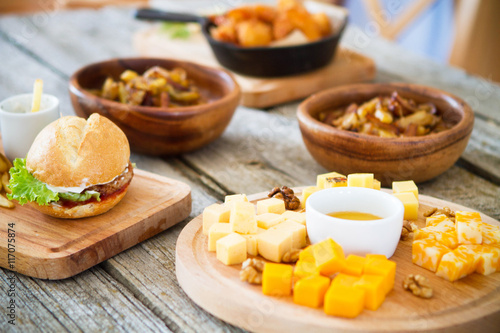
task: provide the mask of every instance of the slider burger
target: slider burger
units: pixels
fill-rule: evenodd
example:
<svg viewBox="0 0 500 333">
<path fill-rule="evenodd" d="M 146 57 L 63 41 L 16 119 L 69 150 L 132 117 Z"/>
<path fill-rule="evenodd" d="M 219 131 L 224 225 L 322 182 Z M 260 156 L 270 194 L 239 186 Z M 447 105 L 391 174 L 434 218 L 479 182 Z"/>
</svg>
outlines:
<svg viewBox="0 0 500 333">
<path fill-rule="evenodd" d="M 16 199 L 22 205 L 27 203 L 47 215 L 62 218 L 81 218 L 101 214 L 112 208 L 124 197 L 133 176 L 133 168 L 129 160 L 130 150 L 128 141 L 124 133 L 110 120 L 97 114 L 92 114 L 87 120 L 73 116 L 63 117 L 51 123 L 40 132 L 33 143 L 25 159 L 16 158 L 10 172 L 11 177 L 9 185 L 12 193 L 8 195 L 10 199 Z"/>
</svg>

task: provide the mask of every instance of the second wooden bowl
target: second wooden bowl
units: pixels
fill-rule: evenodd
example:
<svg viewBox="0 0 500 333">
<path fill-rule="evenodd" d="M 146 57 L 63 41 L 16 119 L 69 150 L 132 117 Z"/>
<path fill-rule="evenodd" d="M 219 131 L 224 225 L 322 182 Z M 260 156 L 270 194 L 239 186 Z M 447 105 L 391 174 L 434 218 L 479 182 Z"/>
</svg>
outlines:
<svg viewBox="0 0 500 333">
<path fill-rule="evenodd" d="M 464 151 L 473 129 L 474 115 L 470 107 L 461 99 L 443 91 L 429 87 L 410 84 L 394 83 L 392 84 L 360 84 L 338 87 L 315 94 L 300 104 L 297 113 L 300 128 L 306 147 L 317 162 L 327 169 L 345 174 L 354 173 L 372 173 L 386 186 L 390 186 L 392 181 L 403 180 L 411 180 L 421 182 L 434 178 L 452 166 Z M 443 120 L 455 124 L 452 128 L 442 132 L 418 137 L 384 138 L 342 130 L 321 122 L 316 118 L 319 112 L 348 105 L 353 102 L 359 103 L 381 95 L 389 96 L 395 90 L 403 97 L 413 99 L 418 103 L 429 102 L 434 103 L 443 116 Z"/>
<path fill-rule="evenodd" d="M 206 145 L 219 137 L 228 125 L 240 100 L 241 93 L 238 85 L 230 73 L 224 70 L 207 67 L 188 62 L 166 59 L 144 58 L 128 58 L 124 59 L 114 59 L 85 66 L 74 74 L 70 80 L 70 96 L 76 114 L 85 118 L 96 112 L 108 118 L 118 125 L 125 133 L 130 143 L 131 149 L 136 152 L 153 155 L 174 155 L 193 151 Z M 205 104 L 175 108 L 166 108 L 128 105 L 98 97 L 87 90 L 92 89 L 100 89 L 105 79 L 110 76 L 116 80 L 124 70 L 131 69 L 141 74 L 152 66 L 159 66 L 169 69 L 180 67 L 186 70 L 188 78 L 193 80 L 201 93 L 209 102 Z"/>
</svg>

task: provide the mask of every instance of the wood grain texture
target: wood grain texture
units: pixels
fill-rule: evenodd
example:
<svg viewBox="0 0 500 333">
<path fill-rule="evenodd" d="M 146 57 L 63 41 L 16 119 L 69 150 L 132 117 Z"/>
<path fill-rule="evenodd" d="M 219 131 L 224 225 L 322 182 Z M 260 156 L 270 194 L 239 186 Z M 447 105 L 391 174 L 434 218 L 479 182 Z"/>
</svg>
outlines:
<svg viewBox="0 0 500 333">
<path fill-rule="evenodd" d="M 411 332 L 424 330 L 430 332 L 467 332 L 481 324 L 482 332 L 495 332 L 500 324 L 500 272 L 494 273 L 488 276 L 473 274 L 453 283 L 447 281 L 422 268 L 412 264 L 411 259 L 412 240 L 401 241 L 395 253 L 391 259 L 397 263 L 395 287 L 388 295 L 381 307 L 376 311 L 364 311 L 354 319 L 346 319 L 324 315 L 323 309 L 313 309 L 295 305 L 291 297 L 268 297 L 262 294 L 260 286 L 250 285 L 239 280 L 240 265 L 226 266 L 216 259 L 215 253 L 207 251 L 208 239 L 202 232 L 202 216 L 198 216 L 185 227 L 178 239 L 176 250 L 177 277 L 181 286 L 192 299 L 203 308 L 221 319 L 255 332 L 301 332 L 313 330 L 317 332 L 388 332 Z M 422 274 L 428 278 L 435 293 L 431 300 L 415 297 L 401 287 L 402 281 L 409 274 Z M 423 213 L 428 207 L 442 207 L 447 206 L 454 210 L 471 210 L 465 207 L 431 197 L 422 195 L 418 197 L 420 202 L 418 226 L 425 227 L 425 219 Z M 500 222 L 482 214 L 482 221 L 500 226 Z M 267 198 L 264 192 L 248 198 L 252 200 Z"/>
<path fill-rule="evenodd" d="M 15 271 L 33 277 L 45 279 L 63 279 L 79 273 L 143 241 L 181 221 L 188 216 L 191 210 L 190 186 L 178 181 L 162 177 L 137 169 L 126 196 L 109 212 L 94 217 L 70 220 L 59 219 L 42 214 L 32 207 L 16 205 L 14 209 L 0 211 L 0 238 L 2 242 L 0 249 L 0 266 L 11 269 L 7 261 L 8 255 L 7 238 L 8 230 L 15 229 L 15 254 L 16 258 Z"/>
<path fill-rule="evenodd" d="M 242 105 L 259 108 L 268 107 L 306 97 L 314 93 L 332 86 L 359 82 L 370 81 L 375 76 L 375 68 L 372 60 L 357 53 L 339 48 L 333 61 L 325 67 L 308 73 L 280 78 L 256 78 L 235 74 L 235 78 L 242 88 Z M 192 61 L 215 67 L 222 67 L 215 58 L 208 44 L 199 33 L 191 36 L 189 40 L 175 40 L 170 38 L 157 26 L 136 33 L 133 38 L 134 47 L 139 54 L 150 57 L 166 57 Z"/>
</svg>

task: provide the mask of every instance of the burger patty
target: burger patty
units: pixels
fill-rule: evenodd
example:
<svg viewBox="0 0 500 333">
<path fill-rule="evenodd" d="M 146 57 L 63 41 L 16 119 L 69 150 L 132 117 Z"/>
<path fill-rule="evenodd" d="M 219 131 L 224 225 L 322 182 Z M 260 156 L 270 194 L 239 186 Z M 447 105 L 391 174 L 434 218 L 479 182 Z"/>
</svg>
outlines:
<svg viewBox="0 0 500 333">
<path fill-rule="evenodd" d="M 113 181 L 105 184 L 99 185 L 95 185 L 85 189 L 87 191 L 94 191 L 99 192 L 101 196 L 107 196 L 119 190 L 130 182 L 133 176 L 133 168 L 130 162 L 126 170 Z"/>
</svg>

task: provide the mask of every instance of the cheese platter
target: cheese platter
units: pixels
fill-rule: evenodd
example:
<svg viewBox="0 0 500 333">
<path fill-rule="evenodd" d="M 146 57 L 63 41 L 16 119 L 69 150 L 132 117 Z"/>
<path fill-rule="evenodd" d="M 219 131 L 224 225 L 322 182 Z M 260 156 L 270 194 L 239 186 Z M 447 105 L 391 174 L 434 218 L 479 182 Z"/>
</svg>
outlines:
<svg viewBox="0 0 500 333">
<path fill-rule="evenodd" d="M 500 272 L 488 275 L 472 274 L 454 282 L 450 282 L 437 276 L 432 272 L 412 263 L 412 239 L 399 241 L 395 254 L 389 259 L 397 264 L 394 288 L 377 311 L 364 310 L 360 315 L 352 319 L 326 315 L 321 308 L 315 309 L 294 304 L 292 296 L 272 297 L 263 295 L 261 286 L 240 281 L 239 274 L 241 264 L 226 266 L 217 259 L 216 253 L 207 251 L 208 239 L 203 232 L 203 216 L 199 215 L 184 228 L 178 239 L 176 250 L 176 272 L 180 286 L 195 303 L 218 318 L 248 330 L 258 332 L 301 332 L 305 331 L 326 332 L 411 332 L 419 331 L 434 332 L 468 332 L 481 326 L 481 332 L 496 332 L 500 326 Z M 434 291 L 433 297 L 429 299 L 419 298 L 402 288 L 403 279 L 409 274 L 420 274 L 428 279 Z M 419 195 L 418 219 L 414 222 L 420 228 L 425 226 L 424 212 L 432 207 L 448 207 L 453 210 L 472 211 L 469 208 L 425 195 Z M 500 222 L 481 213 L 483 223 L 499 226 Z M 255 203 L 267 197 L 265 192 L 247 197 L 250 201 Z M 304 188 L 296 188 L 295 193 L 300 194 Z M 381 189 L 387 193 L 391 190 Z"/>
</svg>

